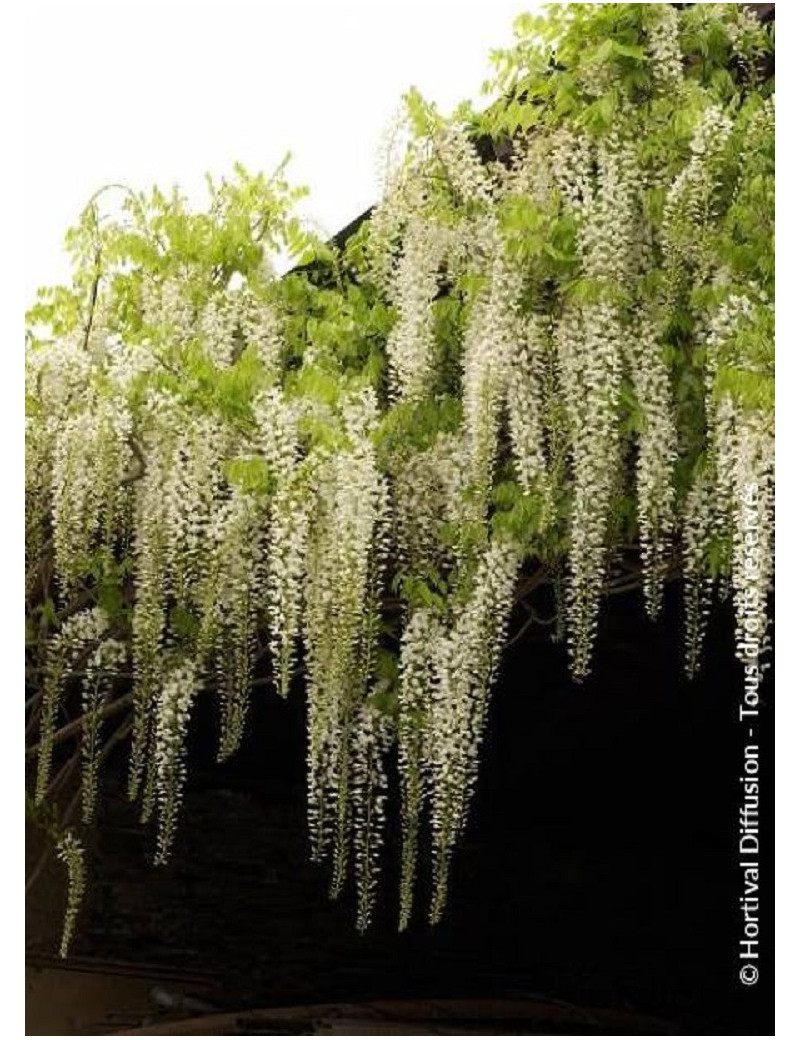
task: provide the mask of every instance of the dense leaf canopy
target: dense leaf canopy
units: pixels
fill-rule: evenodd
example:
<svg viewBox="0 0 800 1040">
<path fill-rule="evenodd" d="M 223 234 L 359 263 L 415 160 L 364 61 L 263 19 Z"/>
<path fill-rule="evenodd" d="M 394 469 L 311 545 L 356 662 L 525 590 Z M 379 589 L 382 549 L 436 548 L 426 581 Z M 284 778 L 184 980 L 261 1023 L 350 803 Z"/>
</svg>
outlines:
<svg viewBox="0 0 800 1040">
<path fill-rule="evenodd" d="M 65 946 L 73 926 L 84 875 L 79 830 L 55 823 L 43 807 L 59 793 L 69 738 L 79 738 L 82 821 L 94 819 L 98 768 L 112 745 L 130 736 L 130 793 L 157 827 L 157 860 L 169 857 L 186 775 L 185 735 L 196 697 L 219 698 L 221 759 L 234 754 L 245 732 L 254 682 L 307 700 L 308 816 L 314 855 L 330 862 L 334 895 L 354 873 L 360 928 L 369 922 L 378 879 L 391 753 L 398 754 L 403 838 L 400 925 L 410 920 L 420 850 L 430 851 L 429 917 L 437 921 L 445 904 L 449 866 L 475 785 L 488 701 L 514 604 L 547 584 L 576 680 L 589 673 L 602 597 L 611 588 L 641 583 L 644 609 L 657 617 L 665 582 L 682 576 L 686 591 L 687 669 L 697 670 L 711 597 L 733 595 L 742 663 L 757 674 L 767 635 L 774 497 L 774 120 L 769 33 L 738 5 L 576 4 L 517 19 L 515 46 L 495 55 L 488 108 L 462 107 L 446 118 L 413 91 L 386 139 L 382 201 L 341 248 L 321 242 L 291 214 L 297 197 L 282 169 L 269 178 L 237 168 L 230 179 L 208 183 L 209 207 L 196 212 L 180 194 L 110 187 L 94 196 L 68 240 L 75 264 L 72 286 L 43 290 L 28 316 L 26 518 L 28 661 L 33 802 L 56 836 L 72 882 Z M 294 271 L 277 279 L 270 263 L 281 250 L 295 258 Z M 62 704 L 81 700 L 80 723 L 63 725 Z"/>
</svg>

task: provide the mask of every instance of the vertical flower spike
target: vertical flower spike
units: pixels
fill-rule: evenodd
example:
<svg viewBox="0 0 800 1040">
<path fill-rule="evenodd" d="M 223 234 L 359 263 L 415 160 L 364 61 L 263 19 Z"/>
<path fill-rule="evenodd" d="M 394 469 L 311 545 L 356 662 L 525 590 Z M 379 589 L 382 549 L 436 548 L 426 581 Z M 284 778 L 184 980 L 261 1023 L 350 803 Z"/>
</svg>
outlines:
<svg viewBox="0 0 800 1040">
<path fill-rule="evenodd" d="M 518 481 L 527 494 L 540 493 L 545 503 L 543 511 L 547 516 L 550 508 L 550 492 L 545 453 L 544 391 L 545 385 L 545 345 L 546 333 L 543 320 L 533 313 L 522 325 L 516 347 L 516 358 L 509 368 L 507 400 L 509 427 Z"/>
<path fill-rule="evenodd" d="M 91 608 L 77 613 L 65 621 L 60 631 L 52 637 L 48 646 L 43 684 L 42 711 L 40 723 L 40 742 L 38 754 L 35 801 L 40 804 L 47 798 L 52 765 L 54 729 L 67 677 L 70 671 L 80 665 L 83 659 L 89 659 L 105 633 L 107 626 L 107 619 L 104 611 L 99 608 Z"/>
<path fill-rule="evenodd" d="M 618 411 L 627 332 L 619 296 L 630 283 L 637 242 L 636 195 L 639 173 L 632 147 L 613 129 L 594 149 L 587 140 L 561 135 L 553 151 L 554 174 L 567 206 L 579 220 L 579 245 L 584 275 L 588 282 L 586 302 L 566 302 L 556 335 L 560 380 L 569 419 L 574 488 L 567 597 L 570 625 L 569 640 L 573 673 L 579 680 L 589 673 L 607 557 L 610 509 L 618 473 L 620 435 Z"/>
<path fill-rule="evenodd" d="M 391 730 L 388 719 L 377 708 L 363 704 L 357 711 L 352 731 L 353 779 L 352 784 L 354 864 L 358 898 L 357 925 L 359 931 L 365 931 L 370 924 L 374 906 L 380 869 L 380 855 L 383 844 L 386 818 L 387 777 L 386 758 L 391 742 Z"/>
<path fill-rule="evenodd" d="M 710 430 L 710 447 L 715 467 L 715 518 L 718 536 L 732 544 L 730 567 L 736 613 L 737 654 L 745 661 L 763 653 L 769 618 L 768 603 L 774 564 L 774 418 L 750 406 L 731 390 L 727 390 L 725 380 L 748 373 L 756 364 L 751 358 L 754 347 L 760 350 L 760 335 L 757 324 L 758 314 L 772 309 L 765 301 L 754 301 L 743 295 L 731 294 L 720 306 L 710 321 L 707 360 L 707 411 Z"/>
<path fill-rule="evenodd" d="M 391 377 L 392 393 L 397 400 L 419 400 L 429 391 L 433 370 L 435 338 L 433 313 L 431 306 L 439 290 L 440 271 L 447 243 L 445 229 L 417 215 L 410 220 L 404 236 L 401 256 L 398 262 L 390 292 L 398 311 L 398 319 L 389 335 L 386 348 Z"/>
<path fill-rule="evenodd" d="M 669 373 L 658 337 L 658 326 L 650 316 L 642 318 L 635 328 L 631 349 L 631 376 L 641 414 L 636 471 L 636 491 L 640 546 L 644 571 L 644 593 L 645 605 L 649 618 L 656 619 L 661 607 L 666 564 L 669 556 L 674 525 L 674 499 L 673 473 L 677 457 L 677 436 Z"/>
<path fill-rule="evenodd" d="M 404 931 L 410 922 L 416 881 L 420 824 L 425 797 L 426 746 L 429 738 L 427 731 L 430 715 L 432 685 L 435 680 L 433 650 L 439 645 L 442 634 L 440 624 L 428 611 L 418 610 L 412 614 L 403 632 L 400 660 L 398 743 L 402 805 L 402 839 L 399 930 Z"/>
<path fill-rule="evenodd" d="M 53 533 L 56 568 L 62 590 L 66 595 L 72 589 L 98 541 L 117 529 L 121 505 L 123 476 L 130 464 L 131 453 L 128 444 L 131 425 L 131 416 L 112 401 L 98 400 L 85 409 L 65 419 L 56 440 L 52 471 Z"/>
<path fill-rule="evenodd" d="M 243 321 L 244 333 L 247 344 L 255 349 L 266 372 L 274 376 L 278 374 L 282 355 L 285 350 L 285 341 L 280 317 L 272 306 L 247 298 L 244 305 Z"/>
<path fill-rule="evenodd" d="M 41 422 L 26 415 L 25 430 L 25 582 L 26 597 L 33 595 L 40 578 L 39 572 L 45 548 L 47 544 L 52 481 L 52 458 L 55 432 L 52 424 Z"/>
<path fill-rule="evenodd" d="M 264 586 L 263 509 L 256 497 L 237 487 L 232 490 L 230 499 L 221 506 L 211 525 L 207 572 L 201 597 L 201 622 L 197 648 L 198 662 L 209 662 L 217 683 L 221 704 L 220 744 L 218 757 L 221 762 L 234 754 L 241 743 L 246 723 L 252 681 L 258 609 Z"/>
<path fill-rule="evenodd" d="M 474 143 L 466 129 L 458 125 L 451 124 L 443 127 L 434 137 L 433 144 L 434 156 L 442 166 L 452 191 L 457 201 L 468 206 L 486 209 L 493 203 L 495 191 L 491 176 L 486 166 L 481 160 Z"/>
<path fill-rule="evenodd" d="M 685 503 L 683 525 L 684 601 L 686 630 L 685 639 L 685 668 L 688 679 L 694 678 L 699 668 L 707 619 L 711 604 L 713 585 L 713 579 L 709 573 L 707 561 L 714 529 L 713 475 L 704 469 L 697 473 Z"/>
<path fill-rule="evenodd" d="M 168 526 L 167 510 L 172 502 L 162 494 L 168 478 L 177 436 L 172 399 L 161 395 L 153 395 L 149 402 L 147 417 L 153 425 L 143 432 L 143 443 L 147 458 L 146 470 L 136 489 L 133 556 L 137 593 L 132 622 L 134 678 L 134 706 L 128 794 L 133 801 L 140 793 L 147 760 L 152 762 L 153 710 L 162 672 L 163 652 L 168 622 L 166 596 L 168 560 L 167 530 Z"/>
<path fill-rule="evenodd" d="M 297 644 L 301 630 L 302 593 L 305 568 L 305 557 L 309 532 L 309 513 L 311 494 L 309 475 L 299 469 L 280 475 L 273 502 L 273 510 L 270 530 L 267 569 L 267 592 L 268 614 L 271 623 L 270 636 L 277 691 L 282 696 L 287 698 L 297 655 Z"/>
<path fill-rule="evenodd" d="M 395 535 L 394 550 L 412 574 L 421 574 L 452 561 L 452 550 L 442 539 L 442 527 L 447 524 L 456 526 L 463 516 L 464 492 L 469 477 L 464 441 L 455 434 L 439 434 L 433 444 L 425 450 L 401 456 L 394 461 L 392 500 Z"/>
<path fill-rule="evenodd" d="M 508 263 L 502 242 L 495 227 L 489 226 L 485 231 L 492 257 L 487 284 L 474 299 L 465 336 L 462 381 L 465 443 L 469 469 L 468 474 L 476 505 L 476 518 L 484 519 L 493 480 L 493 468 L 497 457 L 499 424 L 509 376 L 509 368 L 522 339 L 518 310 L 521 281 L 520 273 Z"/>
<path fill-rule="evenodd" d="M 198 681 L 195 667 L 190 661 L 173 665 L 167 672 L 156 702 L 155 749 L 156 785 L 158 812 L 158 826 L 156 864 L 166 864 L 171 851 L 186 778 L 186 741 L 190 710 L 198 688 Z"/>
<path fill-rule="evenodd" d="M 354 721 L 371 679 L 372 640 L 376 629 L 372 622 L 374 554 L 380 551 L 387 497 L 384 479 L 378 471 L 372 437 L 376 416 L 374 395 L 365 393 L 345 403 L 343 417 L 349 448 L 340 454 L 320 458 L 316 499 L 310 521 L 311 536 L 306 566 L 305 617 L 304 636 L 308 677 L 308 775 L 309 821 L 313 853 L 317 859 L 330 852 L 333 866 L 332 893 L 338 895 L 345 877 L 350 842 L 352 765 L 351 754 Z"/>
<path fill-rule="evenodd" d="M 201 310 L 199 321 L 199 331 L 202 344 L 207 355 L 218 367 L 227 367 L 232 363 L 237 347 L 237 334 L 240 318 L 236 302 L 228 296 L 211 298 Z"/>
<path fill-rule="evenodd" d="M 446 902 L 451 858 L 456 841 L 463 830 L 476 781 L 479 753 L 485 725 L 489 694 L 495 675 L 510 613 L 520 554 L 514 546 L 500 542 L 491 544 L 478 564 L 469 598 L 457 615 L 451 628 L 431 643 L 431 659 L 435 677 L 428 701 L 428 718 L 426 726 L 425 767 L 429 778 L 433 851 L 433 891 L 430 912 L 431 923 L 439 922 Z"/>
<path fill-rule="evenodd" d="M 647 16 L 647 40 L 649 55 L 651 60 L 654 80 L 663 90 L 676 89 L 682 84 L 683 74 L 682 57 L 678 35 L 679 21 L 678 12 L 673 4 L 648 4 L 645 9 Z"/>
<path fill-rule="evenodd" d="M 666 274 L 669 282 L 671 300 L 678 290 L 680 281 L 692 275 L 697 267 L 703 265 L 705 258 L 705 232 L 713 213 L 714 196 L 718 186 L 719 168 L 733 128 L 730 118 L 716 105 L 711 104 L 704 112 L 694 132 L 691 143 L 691 158 L 672 183 L 667 194 L 661 231 L 664 244 Z"/>
<path fill-rule="evenodd" d="M 206 577 L 209 560 L 206 550 L 212 520 L 223 499 L 222 461 L 227 455 L 230 443 L 220 422 L 213 416 L 186 415 L 180 407 L 175 407 L 173 414 L 173 451 L 168 463 L 162 494 L 161 509 L 165 530 L 165 590 L 187 608 L 194 604 L 194 597 Z"/>
<path fill-rule="evenodd" d="M 59 953 L 61 958 L 67 958 L 74 934 L 76 923 L 86 885 L 84 850 L 78 838 L 70 831 L 65 831 L 58 841 L 56 848 L 57 857 L 65 865 L 67 873 L 67 901 Z"/>
<path fill-rule="evenodd" d="M 302 595 L 313 484 L 313 468 L 300 459 L 297 411 L 283 400 L 278 393 L 271 391 L 260 396 L 256 403 L 255 412 L 259 427 L 262 453 L 270 468 L 274 486 L 267 546 L 266 569 L 266 600 L 270 647 L 276 687 L 281 696 L 287 697 L 296 655 L 296 649 L 301 630 Z"/>
<path fill-rule="evenodd" d="M 82 707 L 85 718 L 83 726 L 81 747 L 83 764 L 82 779 L 82 816 L 84 823 L 91 823 L 94 817 L 97 793 L 99 758 L 99 740 L 101 728 L 101 709 L 112 684 L 115 674 L 124 663 L 127 656 L 127 649 L 120 640 L 104 638 L 88 659 L 82 685 Z"/>
</svg>

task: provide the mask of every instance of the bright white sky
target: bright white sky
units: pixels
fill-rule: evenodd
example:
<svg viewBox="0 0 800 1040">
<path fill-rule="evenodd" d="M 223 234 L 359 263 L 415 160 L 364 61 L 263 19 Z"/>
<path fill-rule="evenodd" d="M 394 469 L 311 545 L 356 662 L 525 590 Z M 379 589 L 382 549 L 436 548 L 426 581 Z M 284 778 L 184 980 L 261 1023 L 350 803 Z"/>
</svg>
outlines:
<svg viewBox="0 0 800 1040">
<path fill-rule="evenodd" d="M 29 301 L 38 286 L 64 280 L 68 273 L 62 237 L 98 186 L 120 181 L 136 188 L 179 183 L 193 198 L 201 192 L 204 172 L 225 173 L 236 160 L 255 170 L 269 171 L 291 150 L 290 180 L 312 188 L 303 211 L 316 217 L 326 231 L 334 233 L 374 201 L 377 189 L 375 159 L 382 132 L 396 110 L 402 93 L 413 84 L 446 111 L 465 97 L 476 98 L 489 70 L 488 51 L 511 43 L 513 17 L 538 5 L 519 0 L 428 0 L 425 4 L 408 0 L 287 0 L 252 2 L 162 2 L 153 6 L 128 0 L 48 4 L 26 3 L 29 47 L 25 96 L 28 137 L 26 144 L 26 289 Z"/>
</svg>

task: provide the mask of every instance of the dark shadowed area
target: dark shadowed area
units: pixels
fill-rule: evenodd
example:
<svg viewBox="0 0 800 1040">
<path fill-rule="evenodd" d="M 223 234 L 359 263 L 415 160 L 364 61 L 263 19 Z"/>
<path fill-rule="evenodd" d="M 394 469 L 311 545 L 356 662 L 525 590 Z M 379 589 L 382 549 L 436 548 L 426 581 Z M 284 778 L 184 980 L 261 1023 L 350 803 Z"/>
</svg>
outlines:
<svg viewBox="0 0 800 1040">
<path fill-rule="evenodd" d="M 148 978 L 150 1013 L 172 1013 L 408 998 L 525 998 L 555 1010 L 548 1024 L 546 1010 L 522 1032 L 762 1034 L 772 1031 L 772 906 L 761 904 L 761 982 L 748 989 L 737 981 L 741 875 L 736 867 L 743 735 L 737 716 L 742 670 L 733 658 L 732 619 L 722 607 L 712 619 L 702 676 L 690 685 L 682 676 L 680 593 L 672 588 L 660 624 L 643 619 L 638 594 L 611 597 L 602 623 L 595 675 L 580 688 L 568 679 L 565 652 L 535 625 L 508 651 L 495 694 L 471 825 L 455 862 L 449 908 L 444 922 L 433 931 L 425 922 L 425 877 L 420 887 L 416 921 L 407 935 L 397 935 L 397 832 L 390 833 L 380 906 L 367 936 L 355 932 L 352 893 L 335 905 L 327 899 L 325 874 L 307 860 L 304 818 L 304 716 L 301 690 L 286 702 L 259 690 L 246 744 L 232 763 L 214 764 L 214 704 L 206 699 L 194 720 L 195 753 L 174 860 L 167 869 L 149 866 L 153 840 L 124 798 L 124 764 L 111 772 L 91 860 L 91 885 L 74 952 L 76 965 L 95 969 L 114 961 L 123 974 L 139 969 Z M 772 684 L 767 678 L 760 722 L 763 806 L 761 861 L 766 893 L 772 890 L 772 716 Z M 45 964 L 53 951 L 46 927 L 37 925 L 28 943 L 32 964 Z M 147 1021 L 135 1010 L 116 1019 L 118 1027 Z M 628 1014 L 656 1017 L 661 1023 L 623 1023 Z"/>
</svg>

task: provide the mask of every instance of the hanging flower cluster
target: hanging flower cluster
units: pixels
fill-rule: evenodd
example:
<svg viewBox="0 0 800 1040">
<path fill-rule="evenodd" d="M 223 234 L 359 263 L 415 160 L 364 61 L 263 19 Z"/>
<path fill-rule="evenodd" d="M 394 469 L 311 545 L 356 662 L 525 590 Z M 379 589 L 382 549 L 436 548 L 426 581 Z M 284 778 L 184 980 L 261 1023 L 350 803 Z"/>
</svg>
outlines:
<svg viewBox="0 0 800 1040">
<path fill-rule="evenodd" d="M 226 514 L 222 463 L 232 443 L 222 426 L 210 417 L 188 411 L 174 396 L 159 393 L 152 395 L 143 408 L 142 447 L 144 471 L 136 484 L 134 562 L 139 598 L 132 620 L 135 713 L 131 765 L 131 793 L 136 793 L 149 762 L 143 815 L 149 816 L 155 792 L 155 756 L 151 754 L 159 716 L 158 691 L 164 681 L 164 667 L 177 624 L 194 625 L 198 616 L 204 639 L 198 640 L 201 658 L 208 649 L 224 655 L 225 631 L 246 625 L 238 611 L 220 621 L 218 588 L 224 583 L 240 592 L 251 580 L 250 573 L 236 585 L 236 570 L 221 571 L 226 551 L 234 556 L 239 567 L 251 548 L 246 524 L 237 528 L 242 541 L 232 546 L 224 528 L 237 525 Z M 236 713 L 241 713 L 241 683 L 248 680 L 241 667 L 230 674 L 234 692 L 224 696 L 224 718 L 234 711 L 233 729 L 222 736 L 222 747 L 236 743 Z M 208 666 L 205 659 L 192 665 Z"/>
<path fill-rule="evenodd" d="M 540 493 L 547 504 L 549 500 L 549 483 L 545 433 L 547 426 L 545 411 L 548 335 L 540 315 L 532 313 L 518 333 L 512 362 L 509 366 L 507 398 L 508 423 L 518 481 L 526 494 Z"/>
<path fill-rule="evenodd" d="M 351 753 L 352 763 L 352 778 L 351 787 L 354 870 L 358 894 L 357 926 L 360 931 L 366 930 L 371 921 L 381 867 L 380 854 L 384 840 L 388 779 L 387 760 L 392 741 L 392 728 L 386 715 L 373 705 L 365 703 L 358 709 L 354 721 Z"/>
<path fill-rule="evenodd" d="M 103 683 L 106 678 L 101 666 L 106 659 L 112 665 L 116 663 L 116 647 L 107 653 L 103 648 L 108 630 L 108 617 L 101 608 L 94 607 L 78 611 L 64 621 L 59 632 L 52 637 L 47 647 L 42 684 L 42 719 L 40 727 L 41 736 L 37 761 L 36 800 L 42 802 L 46 797 L 51 776 L 54 734 L 66 686 L 74 674 L 80 675 L 89 662 L 93 662 L 94 682 Z M 87 676 L 84 680 L 84 690 L 91 690 L 91 680 Z M 90 781 L 83 786 L 86 792 L 92 786 Z M 91 804 L 93 797 L 89 794 L 85 801 Z M 94 713 L 91 722 L 96 725 Z M 85 692 L 84 697 L 93 699 Z"/>
<path fill-rule="evenodd" d="M 770 309 L 767 300 L 753 302 L 746 296 L 732 294 L 725 300 L 711 319 L 708 340 L 707 384 L 708 390 L 707 410 L 710 428 L 710 453 L 714 466 L 713 513 L 715 533 L 720 541 L 730 546 L 730 574 L 736 614 L 736 651 L 745 663 L 752 657 L 757 661 L 764 651 L 769 624 L 769 598 L 774 562 L 774 486 L 775 482 L 774 421 L 769 414 L 745 406 L 731 393 L 720 388 L 722 365 L 736 365 L 739 372 L 748 366 L 748 333 L 753 331 L 758 310 Z"/>
<path fill-rule="evenodd" d="M 73 939 L 78 914 L 86 885 L 84 851 L 82 844 L 72 831 L 68 829 L 58 840 L 56 852 L 59 860 L 65 865 L 67 873 L 67 902 L 59 953 L 61 957 L 66 957 Z"/>
<path fill-rule="evenodd" d="M 364 723 L 372 731 L 371 715 L 365 708 L 374 679 L 377 644 L 378 606 L 385 553 L 387 494 L 385 481 L 378 470 L 370 433 L 377 419 L 374 396 L 368 391 L 344 405 L 344 443 L 342 451 L 321 461 L 309 522 L 311 534 L 306 562 L 304 636 L 306 652 L 308 714 L 308 814 L 314 858 L 330 857 L 332 865 L 331 891 L 338 893 L 344 883 L 350 851 L 352 805 L 350 798 L 355 748 L 363 755 L 363 741 L 370 740 L 372 756 L 379 756 L 383 741 L 362 732 Z M 373 886 L 371 870 L 361 874 L 362 885 Z M 362 906 L 372 898 L 362 892 Z M 361 849 L 361 857 L 378 853 Z"/>
<path fill-rule="evenodd" d="M 567 302 L 556 332 L 559 370 L 567 411 L 574 478 L 573 533 L 569 563 L 568 611 L 571 623 L 570 645 L 575 676 L 584 677 L 589 671 L 607 559 L 609 521 L 619 464 L 620 432 L 618 412 L 628 330 L 624 310 L 624 296 L 636 272 L 636 238 L 639 226 L 636 198 L 640 176 L 633 146 L 613 127 L 596 147 L 586 137 L 563 136 L 556 142 L 553 154 L 554 172 L 567 206 L 574 210 L 578 224 L 578 248 L 587 285 L 587 300 Z"/>
<path fill-rule="evenodd" d="M 660 324 L 654 317 L 643 317 L 633 329 L 630 363 L 632 381 L 641 411 L 641 429 L 639 433 L 636 470 L 637 512 L 642 561 L 644 573 L 643 582 L 645 604 L 648 615 L 655 620 L 661 607 L 664 581 L 672 550 L 672 536 L 674 532 L 675 492 L 673 475 L 678 456 L 677 434 L 669 370 L 664 358 L 663 345 L 659 340 Z"/>
<path fill-rule="evenodd" d="M 435 332 L 431 305 L 439 290 L 440 271 L 447 243 L 445 231 L 418 217 L 410 221 L 404 236 L 402 255 L 397 265 L 392 286 L 392 297 L 398 312 L 398 319 L 389 336 L 386 349 L 396 395 L 398 399 L 420 398 L 427 391 L 433 372 L 435 345 Z"/>
<path fill-rule="evenodd" d="M 130 451 L 128 444 L 131 428 L 131 416 L 115 402 L 99 401 L 65 420 L 56 434 L 52 468 L 53 491 L 52 496 L 54 551 L 57 574 L 65 590 L 72 586 L 84 569 L 96 536 L 100 535 L 107 543 L 121 527 L 120 511 L 125 505 L 123 479 L 129 465 Z M 92 460 L 91 466 L 86 465 L 87 458 Z"/>
<path fill-rule="evenodd" d="M 272 473 L 274 482 L 266 557 L 266 596 L 271 648 L 278 692 L 285 698 L 288 694 L 301 627 L 302 596 L 308 538 L 309 518 L 313 485 L 301 463 L 296 412 L 284 403 L 273 391 L 257 401 L 255 412 L 261 431 L 261 446 Z"/>
<path fill-rule="evenodd" d="M 680 86 L 683 77 L 682 58 L 679 37 L 679 15 L 673 4 L 651 4 L 650 9 L 650 23 L 647 29 L 647 40 L 649 53 L 652 61 L 653 77 L 657 84 L 664 89 L 676 88 Z"/>
<path fill-rule="evenodd" d="M 434 887 L 430 913 L 432 922 L 440 918 L 446 899 L 450 862 L 456 841 L 465 826 L 471 796 L 474 789 L 490 691 L 506 631 L 519 564 L 518 550 L 500 541 L 488 549 L 476 567 L 471 594 L 451 623 L 426 610 L 415 611 L 406 627 L 401 651 L 398 738 L 403 784 L 403 839 L 400 926 L 407 926 L 412 909 L 421 813 L 426 803 L 430 810 Z"/>
<path fill-rule="evenodd" d="M 668 277 L 672 283 L 672 300 L 681 288 L 674 281 L 694 276 L 701 280 L 712 272 L 705 269 L 713 259 L 704 240 L 713 214 L 713 205 L 725 149 L 733 129 L 732 121 L 720 106 L 711 104 L 704 112 L 693 134 L 690 145 L 691 157 L 669 187 L 665 204 L 662 232 Z"/>
<path fill-rule="evenodd" d="M 487 507 L 498 450 L 499 426 L 512 359 L 519 346 L 521 329 L 517 311 L 520 292 L 520 275 L 506 262 L 502 242 L 495 240 L 494 228 L 487 228 L 485 247 L 491 258 L 485 276 L 487 283 L 477 294 L 473 302 L 464 339 L 462 390 L 465 442 L 468 465 L 468 479 L 474 490 L 479 516 L 483 517 Z"/>
<path fill-rule="evenodd" d="M 156 863 L 163 863 L 167 861 L 172 844 L 186 776 L 185 751 L 186 736 L 190 710 L 198 687 L 196 670 L 189 664 L 176 664 L 166 672 L 162 686 L 157 695 L 154 743 L 154 763 L 159 814 L 158 844 Z"/>
<path fill-rule="evenodd" d="M 714 505 L 713 488 L 709 471 L 700 468 L 686 497 L 683 522 L 683 559 L 685 602 L 685 665 L 687 676 L 692 679 L 699 669 L 704 636 L 712 601 L 714 581 L 708 567 L 708 558 L 714 531 Z"/>
<path fill-rule="evenodd" d="M 463 440 L 451 434 L 439 433 L 430 448 L 407 455 L 403 454 L 394 460 L 391 486 L 396 552 L 410 574 L 419 574 L 444 568 L 453 559 L 452 547 L 442 535 L 446 526 L 455 530 L 463 513 L 464 493 L 468 479 L 467 457 Z"/>
<path fill-rule="evenodd" d="M 772 278 L 774 103 L 763 75 L 769 35 L 734 5 L 554 5 L 543 26 L 521 19 L 515 48 L 497 54 L 496 101 L 483 113 L 462 106 L 447 120 L 412 91 L 384 172 L 384 194 L 368 220 L 341 248 L 318 241 L 289 214 L 295 194 L 278 173 L 271 181 L 241 171 L 216 186 L 208 212 L 193 212 L 179 195 L 133 195 L 117 223 L 90 206 L 72 237 L 78 269 L 74 288 L 43 293 L 31 313 L 26 356 L 26 594 L 38 802 L 50 797 L 67 731 L 79 731 L 84 821 L 95 819 L 108 713 L 130 702 L 129 793 L 156 830 L 156 860 L 171 854 L 188 773 L 187 737 L 198 698 L 214 695 L 219 705 L 219 758 L 231 757 L 246 738 L 253 684 L 306 701 L 308 819 L 313 856 L 329 863 L 333 895 L 355 882 L 358 928 L 366 928 L 374 911 L 397 761 L 401 813 L 400 928 L 409 926 L 426 849 L 429 917 L 436 922 L 444 911 L 453 854 L 469 818 L 491 693 L 514 604 L 550 582 L 576 679 L 588 676 L 612 560 L 623 560 L 655 619 L 673 576 L 685 581 L 686 669 L 696 673 L 715 591 L 732 591 L 738 653 L 747 668 L 760 666 L 768 644 L 774 524 L 774 312 Z M 65 949 L 84 882 L 81 844 L 68 830 L 60 848 L 71 878 Z M 277 281 L 269 257 L 288 250 L 299 266 Z M 61 723 L 65 706 L 81 710 L 74 725 Z"/>
<path fill-rule="evenodd" d="M 219 759 L 223 760 L 233 755 L 240 745 L 244 733 L 253 676 L 258 615 L 265 586 L 262 508 L 254 496 L 236 487 L 229 498 L 221 505 L 214 519 L 209 550 L 209 567 L 204 579 L 202 618 L 197 659 L 210 661 L 216 679 L 221 709 Z"/>
<path fill-rule="evenodd" d="M 127 661 L 127 646 L 120 640 L 110 637 L 102 639 L 88 658 L 82 680 L 82 707 L 85 720 L 82 735 L 82 756 L 83 760 L 82 783 L 82 817 L 84 823 L 90 823 L 94 818 L 97 794 L 97 781 L 102 720 L 101 713 L 103 705 L 109 695 L 115 677 Z"/>
</svg>

